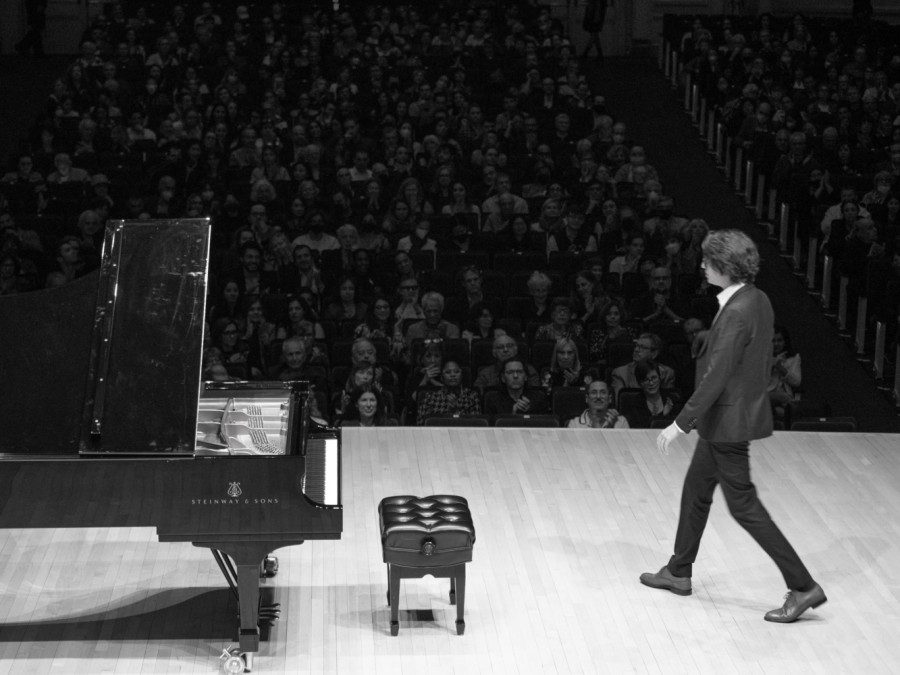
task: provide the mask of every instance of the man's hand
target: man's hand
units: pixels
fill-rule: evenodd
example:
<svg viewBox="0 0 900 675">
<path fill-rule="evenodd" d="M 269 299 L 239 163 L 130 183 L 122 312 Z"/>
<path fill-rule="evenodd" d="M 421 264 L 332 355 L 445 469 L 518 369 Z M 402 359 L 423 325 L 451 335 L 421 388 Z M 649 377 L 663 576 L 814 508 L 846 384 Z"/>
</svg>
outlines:
<svg viewBox="0 0 900 675">
<path fill-rule="evenodd" d="M 661 431 L 657 439 L 657 447 L 661 454 L 665 455 L 669 455 L 669 447 L 671 443 L 676 437 L 682 433 L 679 427 L 674 422 Z"/>
</svg>

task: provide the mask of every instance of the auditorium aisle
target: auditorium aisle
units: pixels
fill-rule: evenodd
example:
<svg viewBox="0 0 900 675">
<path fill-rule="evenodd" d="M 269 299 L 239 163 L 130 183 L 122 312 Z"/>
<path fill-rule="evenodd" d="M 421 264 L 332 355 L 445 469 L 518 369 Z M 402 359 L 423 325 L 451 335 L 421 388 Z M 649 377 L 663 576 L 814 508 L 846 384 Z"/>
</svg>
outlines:
<svg viewBox="0 0 900 675">
<path fill-rule="evenodd" d="M 828 401 L 834 415 L 851 415 L 857 418 L 861 431 L 900 432 L 900 421 L 892 404 L 878 393 L 867 369 L 856 362 L 853 352 L 839 337 L 833 324 L 823 316 L 815 301 L 807 295 L 769 241 L 762 241 L 757 224 L 707 155 L 705 146 L 669 85 L 652 59 L 609 58 L 599 69 L 590 62 L 584 67 L 594 89 L 606 97 L 607 105 L 614 118 L 628 123 L 629 137 L 646 147 L 648 160 L 659 172 L 665 191 L 675 197 L 676 213 L 705 219 L 712 227 L 736 227 L 746 231 L 758 242 L 764 262 L 757 283 L 769 294 L 775 310 L 776 321 L 787 326 L 796 350 L 801 354 L 805 397 Z"/>
</svg>

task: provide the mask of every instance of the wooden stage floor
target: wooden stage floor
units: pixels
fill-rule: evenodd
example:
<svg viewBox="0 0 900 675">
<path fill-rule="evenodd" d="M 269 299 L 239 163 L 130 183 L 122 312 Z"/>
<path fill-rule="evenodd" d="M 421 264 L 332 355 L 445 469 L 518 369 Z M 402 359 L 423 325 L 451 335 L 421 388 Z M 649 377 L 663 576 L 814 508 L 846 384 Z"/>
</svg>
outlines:
<svg viewBox="0 0 900 675">
<path fill-rule="evenodd" d="M 686 598 L 640 586 L 637 576 L 666 562 L 672 545 L 681 484 L 695 436 L 679 439 L 670 457 L 657 454 L 653 432 L 540 429 L 385 428 L 376 430 L 348 429 L 344 437 L 343 501 L 346 521 L 342 541 L 309 543 L 280 551 L 281 571 L 271 583 L 283 610 L 255 664 L 256 673 L 598 673 L 896 672 L 900 646 L 900 447 L 897 435 L 782 433 L 752 445 L 752 466 L 762 499 L 829 596 L 829 602 L 791 626 L 764 622 L 763 612 L 780 605 L 785 588 L 777 569 L 730 517 L 718 491 L 695 571 L 693 596 Z M 208 551 L 181 544 L 158 544 L 153 529 L 4 530 L 0 546 L 0 673 L 214 673 L 235 622 L 221 576 Z M 473 562 L 468 565 L 465 636 L 456 636 L 446 580 L 406 580 L 401 589 L 401 635 L 390 637 L 376 507 L 383 495 L 453 493 L 468 497 L 477 532 Z"/>
</svg>

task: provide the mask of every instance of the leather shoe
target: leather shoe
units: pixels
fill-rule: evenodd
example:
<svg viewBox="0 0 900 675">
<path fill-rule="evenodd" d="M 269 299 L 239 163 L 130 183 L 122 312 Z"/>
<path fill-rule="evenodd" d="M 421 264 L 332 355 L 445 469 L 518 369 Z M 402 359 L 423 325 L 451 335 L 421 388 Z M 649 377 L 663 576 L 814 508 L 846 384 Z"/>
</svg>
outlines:
<svg viewBox="0 0 900 675">
<path fill-rule="evenodd" d="M 806 592 L 790 591 L 785 595 L 785 601 L 782 607 L 767 612 L 764 618 L 768 621 L 782 623 L 788 623 L 796 621 L 807 609 L 816 608 L 828 600 L 822 588 L 816 583 L 811 590 Z"/>
<path fill-rule="evenodd" d="M 644 573 L 640 575 L 640 582 L 645 585 L 654 588 L 668 590 L 678 595 L 684 596 L 688 596 L 692 594 L 691 577 L 679 577 L 675 576 L 669 571 L 667 566 L 663 566 L 657 573 Z"/>
</svg>

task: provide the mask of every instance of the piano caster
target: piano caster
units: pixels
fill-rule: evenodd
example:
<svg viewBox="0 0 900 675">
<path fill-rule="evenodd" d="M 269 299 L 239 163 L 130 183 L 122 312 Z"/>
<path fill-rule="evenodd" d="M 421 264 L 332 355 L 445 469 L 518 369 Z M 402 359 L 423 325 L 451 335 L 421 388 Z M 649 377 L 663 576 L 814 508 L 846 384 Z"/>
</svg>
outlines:
<svg viewBox="0 0 900 675">
<path fill-rule="evenodd" d="M 241 651 L 240 648 L 224 649 L 222 657 L 223 661 L 222 667 L 224 672 L 230 675 L 235 675 L 239 673 L 252 672 L 253 652 L 246 653 Z"/>
<path fill-rule="evenodd" d="M 263 574 L 262 576 L 271 578 L 277 574 L 279 566 L 278 557 L 270 555 L 263 560 Z"/>
<path fill-rule="evenodd" d="M 456 622 L 456 626 L 457 634 L 459 635 L 463 635 L 465 631 L 465 622 L 462 620 L 457 620 Z"/>
<path fill-rule="evenodd" d="M 390 628 L 392 637 L 393 636 L 397 636 L 399 633 L 399 621 L 391 621 L 391 626 Z"/>
</svg>

